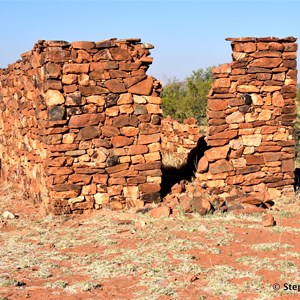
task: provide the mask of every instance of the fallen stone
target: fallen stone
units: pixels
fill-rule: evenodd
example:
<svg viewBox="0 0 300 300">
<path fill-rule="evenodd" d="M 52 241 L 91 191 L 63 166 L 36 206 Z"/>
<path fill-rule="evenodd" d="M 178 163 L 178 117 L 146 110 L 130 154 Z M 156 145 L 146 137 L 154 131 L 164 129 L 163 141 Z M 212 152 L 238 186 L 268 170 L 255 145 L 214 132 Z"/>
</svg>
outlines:
<svg viewBox="0 0 300 300">
<path fill-rule="evenodd" d="M 201 215 L 205 215 L 206 214 L 210 211 L 212 210 L 212 206 L 209 200 L 208 201 L 205 197 L 199 196 L 198 197 L 194 197 L 190 202 L 190 204 L 194 211 L 195 211 Z"/>
<path fill-rule="evenodd" d="M 148 213 L 151 217 L 156 218 L 161 218 L 168 217 L 170 214 L 170 208 L 167 206 L 161 206 L 159 207 L 158 207 L 151 209 Z"/>
<path fill-rule="evenodd" d="M 14 219 L 18 217 L 14 214 L 8 211 L 4 211 L 2 214 L 2 217 L 5 219 Z"/>
<path fill-rule="evenodd" d="M 276 225 L 276 222 L 273 216 L 274 215 L 272 215 L 268 213 L 267 215 L 266 213 L 263 217 L 262 224 L 264 227 L 271 227 Z"/>
</svg>

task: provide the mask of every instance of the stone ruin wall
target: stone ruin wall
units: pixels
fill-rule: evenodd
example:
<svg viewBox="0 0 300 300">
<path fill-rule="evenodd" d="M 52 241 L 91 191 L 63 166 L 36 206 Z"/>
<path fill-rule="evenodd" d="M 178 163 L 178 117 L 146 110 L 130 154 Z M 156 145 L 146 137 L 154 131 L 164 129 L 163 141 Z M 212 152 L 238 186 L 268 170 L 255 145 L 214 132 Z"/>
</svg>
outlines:
<svg viewBox="0 0 300 300">
<path fill-rule="evenodd" d="M 203 136 L 202 129 L 197 124 L 197 120 L 194 118 L 189 118 L 184 120 L 183 123 L 173 119 L 169 116 L 162 119 L 161 124 L 161 151 L 163 157 L 170 154 L 179 160 L 183 162 L 187 160 L 188 155 L 192 149 L 196 147 L 198 140 Z"/>
<path fill-rule="evenodd" d="M 208 122 L 207 144 L 210 149 L 206 151 L 198 166 L 197 180 L 199 184 L 214 193 L 229 195 L 234 188 L 236 193 L 249 194 L 261 193 L 272 200 L 284 195 L 293 195 L 295 146 L 294 131 L 296 86 L 297 82 L 297 71 L 296 67 L 297 49 L 296 39 L 292 37 L 282 39 L 272 38 L 227 38 L 231 41 L 233 62 L 221 65 L 213 70 L 215 80 L 209 95 L 207 116 Z"/>
<path fill-rule="evenodd" d="M 0 153 L 2 178 L 20 183 L 32 198 L 43 203 L 48 211 L 55 214 L 68 213 L 80 213 L 86 209 L 108 207 L 119 209 L 135 206 L 141 207 L 147 202 L 160 201 L 161 177 L 161 154 L 172 150 L 178 155 L 187 155 L 202 135 L 195 120 L 189 119 L 183 124 L 168 118 L 161 120 L 161 83 L 145 73 L 152 61 L 150 54 L 151 45 L 140 43 L 139 39 L 116 40 L 112 39 L 96 43 L 86 42 L 39 41 L 31 51 L 22 55 L 22 60 L 0 71 Z M 297 78 L 296 61 L 297 44 L 295 38 L 290 37 L 285 39 L 269 38 L 244 38 L 230 39 L 233 51 L 233 62 L 214 68 L 214 82 L 208 98 L 208 125 L 206 141 L 209 148 L 199 162 L 194 183 L 209 193 L 222 195 L 228 199 L 233 195 L 266 192 L 268 198 L 273 199 L 293 193 L 294 173 L 294 145 L 293 126 L 295 118 L 295 98 Z"/>
<path fill-rule="evenodd" d="M 2 178 L 21 184 L 30 197 L 36 201 L 42 201 L 47 211 L 55 214 L 66 213 L 81 213 L 84 209 L 97 208 L 107 205 L 114 209 L 120 209 L 133 206 L 143 206 L 145 202 L 160 201 L 161 168 L 160 140 L 161 100 L 159 96 L 161 89 L 160 82 L 145 74 L 152 61 L 150 54 L 151 45 L 140 43 L 140 39 L 119 40 L 113 39 L 99 42 L 75 42 L 71 44 L 63 41 L 39 41 L 30 52 L 23 54 L 21 60 L 0 71 L 0 153 Z"/>
</svg>

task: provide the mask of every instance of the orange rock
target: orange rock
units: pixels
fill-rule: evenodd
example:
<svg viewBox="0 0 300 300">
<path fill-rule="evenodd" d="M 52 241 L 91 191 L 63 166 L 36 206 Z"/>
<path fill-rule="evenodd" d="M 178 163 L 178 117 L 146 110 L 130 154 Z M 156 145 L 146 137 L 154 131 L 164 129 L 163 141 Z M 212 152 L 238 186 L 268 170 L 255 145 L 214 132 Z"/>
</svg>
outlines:
<svg viewBox="0 0 300 300">
<path fill-rule="evenodd" d="M 263 216 L 262 225 L 265 227 L 271 227 L 276 225 L 276 222 L 274 218 L 271 214 L 266 214 Z"/>
<path fill-rule="evenodd" d="M 170 208 L 166 206 L 162 206 L 158 207 L 151 209 L 148 213 L 151 217 L 158 218 L 168 217 L 170 214 Z"/>
</svg>

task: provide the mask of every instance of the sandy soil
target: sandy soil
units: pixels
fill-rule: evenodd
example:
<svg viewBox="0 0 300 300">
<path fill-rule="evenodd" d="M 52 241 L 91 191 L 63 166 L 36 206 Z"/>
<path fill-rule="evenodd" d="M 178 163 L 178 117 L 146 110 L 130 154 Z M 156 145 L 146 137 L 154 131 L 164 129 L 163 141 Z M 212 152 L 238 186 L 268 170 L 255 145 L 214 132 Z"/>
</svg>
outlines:
<svg viewBox="0 0 300 300">
<path fill-rule="evenodd" d="M 90 212 L 83 215 L 47 216 L 40 214 L 38 206 L 25 199 L 21 193 L 5 183 L 0 188 L 0 214 L 8 210 L 18 217 L 14 219 L 0 218 L 0 300 L 9 299 L 107 299 L 198 299 L 300 299 L 300 213 L 299 198 L 279 200 L 270 212 L 278 223 L 273 227 L 263 227 L 262 222 L 264 212 L 251 214 L 230 213 L 201 216 L 194 214 L 180 214 L 174 217 L 156 219 L 135 211 L 113 211 L 105 210 Z"/>
</svg>

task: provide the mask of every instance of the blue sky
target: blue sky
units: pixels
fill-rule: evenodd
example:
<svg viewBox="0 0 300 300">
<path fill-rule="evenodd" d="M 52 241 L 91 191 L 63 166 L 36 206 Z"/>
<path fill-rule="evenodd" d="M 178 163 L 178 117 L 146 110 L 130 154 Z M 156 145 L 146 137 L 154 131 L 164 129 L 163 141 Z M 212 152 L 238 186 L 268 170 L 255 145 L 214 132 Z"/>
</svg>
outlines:
<svg viewBox="0 0 300 300">
<path fill-rule="evenodd" d="M 21 1 L 9 0 L 0 0 L 1 15 L 0 20 L 1 35 L 0 44 L 0 67 L 3 68 L 20 58 L 20 54 L 30 50 L 35 42 L 40 39 L 66 40 L 70 42 L 82 40 L 97 41 L 114 37 L 118 38 L 139 37 L 145 42 L 151 43 L 156 47 L 151 52 L 154 59 L 148 73 L 163 81 L 174 78 L 182 80 L 191 74 L 193 70 L 232 61 L 230 43 L 225 41 L 225 37 L 255 36 L 259 37 L 268 36 L 284 37 L 289 36 L 300 37 L 300 1 L 296 0 L 201 0 L 83 0 L 25 0 Z"/>
</svg>

